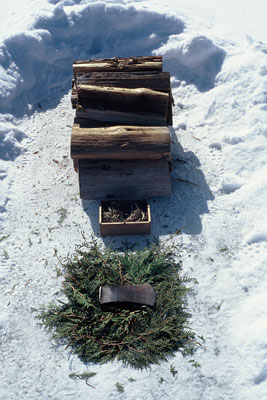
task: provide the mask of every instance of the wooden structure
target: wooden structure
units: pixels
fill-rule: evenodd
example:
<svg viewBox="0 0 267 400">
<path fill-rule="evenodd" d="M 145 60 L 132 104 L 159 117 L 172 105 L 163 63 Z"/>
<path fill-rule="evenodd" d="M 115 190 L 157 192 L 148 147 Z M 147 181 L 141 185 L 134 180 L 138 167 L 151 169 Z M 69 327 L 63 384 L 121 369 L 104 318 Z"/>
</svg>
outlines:
<svg viewBox="0 0 267 400">
<path fill-rule="evenodd" d="M 155 290 L 151 285 L 147 284 L 139 284 L 141 285 L 119 286 L 120 285 L 104 286 L 100 287 L 99 292 L 99 299 L 100 305 L 103 310 L 108 311 L 118 308 L 126 309 L 139 308 L 142 306 L 147 306 L 154 307 L 156 303 L 156 294 Z"/>
<path fill-rule="evenodd" d="M 151 217 L 150 206 L 147 201 L 145 201 L 146 209 L 147 220 L 137 221 L 132 222 L 128 221 L 120 222 L 105 222 L 103 219 L 103 210 L 106 202 L 101 202 L 99 209 L 99 218 L 100 232 L 102 236 L 126 235 L 128 234 L 135 235 L 146 234 L 150 234 L 151 226 Z"/>
<path fill-rule="evenodd" d="M 168 125 L 172 125 L 172 98 L 169 72 L 163 72 L 161 56 L 149 56 L 147 57 L 135 57 L 74 61 L 73 66 L 74 77 L 73 81 L 71 101 L 76 113 L 71 138 L 71 156 L 74 162 L 74 166 L 79 175 L 80 197 L 85 200 L 97 199 L 101 200 L 116 199 L 146 199 L 151 196 L 170 196 L 170 186 L 169 165 L 171 161 L 170 154 L 170 134 Z"/>
<path fill-rule="evenodd" d="M 73 108 L 75 108 L 78 117 L 87 118 L 95 120 L 136 125 L 158 126 L 172 125 L 172 106 L 173 100 L 171 92 L 170 80 L 170 76 L 169 72 L 162 72 L 162 56 L 150 56 L 146 57 L 120 58 L 79 61 L 74 61 L 73 68 L 74 75 L 72 93 L 71 99 Z M 91 91 L 85 89 L 91 86 Z"/>
<path fill-rule="evenodd" d="M 113 199 L 144 199 L 150 196 L 166 196 L 170 194 L 170 183 L 168 163 L 167 158 L 160 158 L 162 159 L 150 160 L 79 160 L 79 173 L 80 193 L 81 199 L 86 199 L 95 200 L 100 199 L 104 200 Z"/>
</svg>

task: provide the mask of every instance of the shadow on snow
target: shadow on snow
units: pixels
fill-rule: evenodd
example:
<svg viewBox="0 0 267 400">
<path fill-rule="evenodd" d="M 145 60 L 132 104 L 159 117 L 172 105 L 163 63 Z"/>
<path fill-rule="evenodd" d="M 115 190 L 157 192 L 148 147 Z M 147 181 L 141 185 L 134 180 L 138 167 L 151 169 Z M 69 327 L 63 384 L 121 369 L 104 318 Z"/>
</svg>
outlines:
<svg viewBox="0 0 267 400">
<path fill-rule="evenodd" d="M 141 247 L 145 246 L 148 242 L 158 241 L 160 237 L 181 232 L 190 235 L 198 235 L 202 232 L 201 215 L 209 212 L 207 203 L 214 198 L 210 189 L 200 168 L 200 163 L 193 151 L 185 152 L 177 140 L 175 131 L 171 127 L 173 168 L 171 174 L 171 184 L 172 188 L 170 197 L 154 198 L 150 198 L 151 212 L 152 222 L 150 235 L 128 236 L 112 236 L 103 238 L 104 244 L 113 248 L 120 248 L 124 242 L 130 246 L 139 243 Z M 99 224 L 99 215 L 98 213 L 99 201 L 87 201 L 83 200 L 82 203 L 84 209 L 91 222 L 92 229 L 97 237 L 100 237 Z"/>
<path fill-rule="evenodd" d="M 176 18 L 148 11 L 139 11 L 132 7 L 125 7 L 118 5 L 109 5 L 101 3 L 91 3 L 83 8 L 82 12 L 68 15 L 60 5 L 55 8 L 52 15 L 39 17 L 33 30 L 18 34 L 8 38 L 1 47 L 2 54 L 1 63 L 6 73 L 4 80 L 6 87 L 0 100 L 0 110 L 12 113 L 17 119 L 36 111 L 41 112 L 56 107 L 63 95 L 69 92 L 71 85 L 73 60 L 90 58 L 139 56 L 151 54 L 153 50 L 168 40 L 169 35 L 182 33 L 184 26 L 183 22 Z"/>
</svg>

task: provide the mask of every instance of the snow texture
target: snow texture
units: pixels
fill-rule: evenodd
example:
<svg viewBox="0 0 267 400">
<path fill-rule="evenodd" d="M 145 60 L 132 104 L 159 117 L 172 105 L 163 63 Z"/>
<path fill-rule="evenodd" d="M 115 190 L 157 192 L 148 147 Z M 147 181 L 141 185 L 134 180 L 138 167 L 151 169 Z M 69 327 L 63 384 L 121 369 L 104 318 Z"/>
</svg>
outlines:
<svg viewBox="0 0 267 400">
<path fill-rule="evenodd" d="M 246 8 L 241 0 L 206 1 L 156 0 L 133 1 L 41 0 L 14 0 L 2 6 L 0 57 L 0 296 L 0 345 L 1 377 L 0 400 L 73 399 L 101 399 L 262 400 L 267 399 L 267 274 L 267 214 L 266 210 L 267 186 L 266 142 L 267 136 L 267 71 L 266 0 L 247 1 Z M 146 240 L 168 240 L 176 246 L 177 254 L 182 258 L 184 274 L 194 276 L 198 281 L 187 301 L 192 314 L 191 327 L 205 340 L 192 357 L 183 358 L 180 354 L 150 370 L 140 371 L 125 368 L 118 362 L 102 365 L 85 365 L 67 349 L 51 341 L 48 333 L 38 325 L 31 308 L 47 304 L 57 298 L 61 282 L 56 275 L 57 257 L 73 252 L 74 246 L 82 241 L 82 231 L 89 239 L 92 235 L 103 245 L 119 248 L 126 237 L 100 238 L 98 220 L 98 202 L 80 200 L 77 179 L 69 154 L 70 134 L 74 114 L 70 102 L 72 60 L 96 57 L 163 54 L 165 71 L 170 71 L 174 101 L 174 125 L 171 129 L 173 161 L 171 198 L 151 198 L 152 234 L 146 237 L 127 237 L 129 244 L 146 245 Z M 85 371 L 98 373 L 89 381 L 95 388 L 86 385 L 84 381 L 70 379 L 69 373 Z M 124 392 L 120 394 L 114 385 L 118 382 L 124 386 Z M 170 372 L 171 365 L 179 372 L 175 377 Z M 192 359 L 201 364 L 199 369 Z"/>
</svg>

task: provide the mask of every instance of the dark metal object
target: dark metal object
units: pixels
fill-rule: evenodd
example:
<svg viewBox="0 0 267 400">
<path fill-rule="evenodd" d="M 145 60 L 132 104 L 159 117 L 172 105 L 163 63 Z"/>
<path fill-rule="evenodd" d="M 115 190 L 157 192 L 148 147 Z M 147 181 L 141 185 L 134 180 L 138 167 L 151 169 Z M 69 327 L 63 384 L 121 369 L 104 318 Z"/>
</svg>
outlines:
<svg viewBox="0 0 267 400">
<path fill-rule="evenodd" d="M 151 285 L 147 284 L 140 284 L 142 285 L 121 286 L 117 285 L 109 286 L 104 286 L 100 287 L 99 292 L 99 299 L 101 308 L 105 311 L 113 310 L 117 308 L 122 309 L 132 309 L 139 308 L 142 306 L 147 306 L 154 307 L 156 303 L 156 294 L 155 290 Z"/>
</svg>

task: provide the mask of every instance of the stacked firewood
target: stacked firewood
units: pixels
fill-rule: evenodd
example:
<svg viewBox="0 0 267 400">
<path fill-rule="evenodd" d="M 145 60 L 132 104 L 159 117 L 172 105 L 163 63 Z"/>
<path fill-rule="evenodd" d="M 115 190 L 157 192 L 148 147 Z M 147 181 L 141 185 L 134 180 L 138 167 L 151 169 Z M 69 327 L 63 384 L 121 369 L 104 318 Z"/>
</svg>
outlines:
<svg viewBox="0 0 267 400">
<path fill-rule="evenodd" d="M 75 61 L 73 65 L 74 76 L 71 100 L 76 112 L 71 139 L 71 156 L 79 173 L 80 195 L 82 199 L 105 199 L 146 198 L 150 196 L 164 196 L 170 194 L 169 164 L 170 160 L 170 134 L 167 126 L 172 124 L 172 99 L 170 83 L 170 76 L 168 72 L 162 72 L 162 57 L 158 56 L 144 57 L 101 59 L 84 61 Z"/>
</svg>

